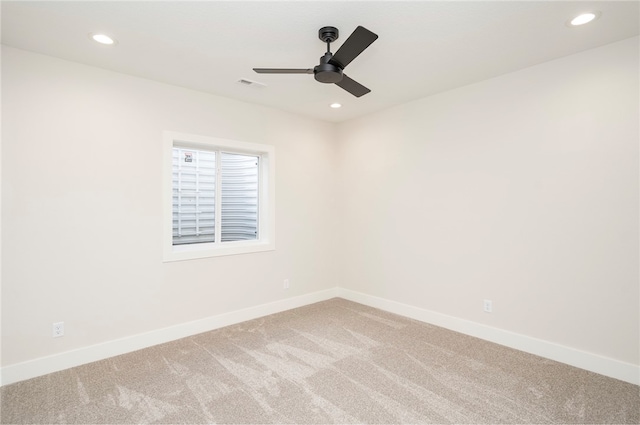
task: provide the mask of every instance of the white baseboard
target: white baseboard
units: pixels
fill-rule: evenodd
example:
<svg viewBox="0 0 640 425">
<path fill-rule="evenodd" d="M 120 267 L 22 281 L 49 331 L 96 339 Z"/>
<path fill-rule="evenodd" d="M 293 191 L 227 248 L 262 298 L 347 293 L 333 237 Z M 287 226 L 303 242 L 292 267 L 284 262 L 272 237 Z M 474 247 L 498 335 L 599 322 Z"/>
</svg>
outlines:
<svg viewBox="0 0 640 425">
<path fill-rule="evenodd" d="M 5 385 L 134 351 L 208 331 L 333 298 L 339 297 L 489 341 L 634 384 L 640 385 L 640 366 L 627 363 L 542 340 L 507 331 L 405 304 L 342 288 L 333 288 L 326 290 L 290 298 L 218 315 L 174 326 L 32 360 L 0 368 L 0 385 Z"/>
<path fill-rule="evenodd" d="M 389 300 L 342 288 L 338 288 L 338 297 L 438 326 L 505 346 L 553 360 L 603 375 L 631 383 L 640 386 L 640 366 L 586 352 L 554 343 L 511 332 L 413 306 Z"/>
<path fill-rule="evenodd" d="M 325 290 L 268 303 L 206 318 L 178 325 L 78 349 L 7 366 L 0 369 L 0 385 L 5 385 L 100 360 L 190 336 L 253 319 L 337 297 L 338 288 Z"/>
</svg>

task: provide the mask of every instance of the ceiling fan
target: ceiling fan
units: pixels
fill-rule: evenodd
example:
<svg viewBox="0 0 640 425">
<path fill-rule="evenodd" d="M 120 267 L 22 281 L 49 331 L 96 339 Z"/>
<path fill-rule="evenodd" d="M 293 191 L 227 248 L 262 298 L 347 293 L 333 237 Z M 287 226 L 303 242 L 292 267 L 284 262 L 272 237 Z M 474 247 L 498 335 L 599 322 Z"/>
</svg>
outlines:
<svg viewBox="0 0 640 425">
<path fill-rule="evenodd" d="M 252 68 L 256 73 L 265 74 L 314 74 L 314 78 L 318 81 L 324 83 L 334 83 L 343 89 L 355 96 L 360 97 L 372 91 L 343 73 L 344 68 L 367 48 L 371 44 L 379 37 L 376 34 L 361 26 L 358 26 L 337 51 L 333 55 L 330 50 L 330 44 L 338 38 L 339 33 L 336 27 L 327 26 L 320 29 L 318 35 L 321 41 L 327 43 L 327 51 L 320 59 L 320 64 L 313 68 L 303 69 L 279 68 Z"/>
</svg>

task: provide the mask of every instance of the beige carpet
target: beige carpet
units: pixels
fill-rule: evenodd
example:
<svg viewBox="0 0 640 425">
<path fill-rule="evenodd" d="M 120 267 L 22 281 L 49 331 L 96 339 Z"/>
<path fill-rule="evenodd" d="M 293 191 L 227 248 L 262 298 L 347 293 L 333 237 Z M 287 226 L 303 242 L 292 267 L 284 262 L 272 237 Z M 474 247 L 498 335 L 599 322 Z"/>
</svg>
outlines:
<svg viewBox="0 0 640 425">
<path fill-rule="evenodd" d="M 415 423 L 640 423 L 640 388 L 633 385 L 340 299 L 333 299 L 312 305 L 7 386 L 1 389 L 1 423 Z"/>
</svg>

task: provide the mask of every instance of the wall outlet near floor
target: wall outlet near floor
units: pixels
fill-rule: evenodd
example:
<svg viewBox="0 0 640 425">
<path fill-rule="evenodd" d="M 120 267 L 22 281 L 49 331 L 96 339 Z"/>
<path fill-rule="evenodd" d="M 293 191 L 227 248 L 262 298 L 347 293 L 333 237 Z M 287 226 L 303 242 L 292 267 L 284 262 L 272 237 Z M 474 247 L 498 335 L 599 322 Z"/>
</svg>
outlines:
<svg viewBox="0 0 640 425">
<path fill-rule="evenodd" d="M 492 311 L 492 301 L 487 299 L 485 299 L 483 303 L 483 308 L 484 312 L 491 313 Z"/>
<path fill-rule="evenodd" d="M 53 323 L 52 332 L 52 334 L 53 338 L 60 337 L 64 336 L 64 322 L 56 322 L 58 323 Z"/>
<path fill-rule="evenodd" d="M 290 284 L 289 279 L 284 279 L 283 284 L 283 289 L 289 289 Z"/>
</svg>

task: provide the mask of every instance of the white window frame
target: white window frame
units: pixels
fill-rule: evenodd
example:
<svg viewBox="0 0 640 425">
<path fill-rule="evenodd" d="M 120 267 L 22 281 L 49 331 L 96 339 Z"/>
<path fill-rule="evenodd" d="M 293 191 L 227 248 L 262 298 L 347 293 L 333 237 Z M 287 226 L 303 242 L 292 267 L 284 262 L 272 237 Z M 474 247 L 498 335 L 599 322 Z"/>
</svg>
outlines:
<svg viewBox="0 0 640 425">
<path fill-rule="evenodd" d="M 252 253 L 275 250 L 275 147 L 270 145 L 237 141 L 164 130 L 163 137 L 163 262 L 188 260 L 229 255 Z M 253 240 L 221 242 L 185 244 L 173 246 L 173 231 L 172 227 L 173 215 L 172 203 L 173 193 L 172 170 L 173 147 L 188 147 L 196 149 L 224 151 L 232 153 L 246 154 L 259 156 L 260 160 L 259 176 L 258 239 Z"/>
</svg>

